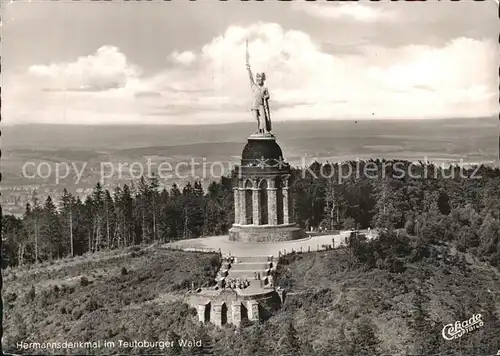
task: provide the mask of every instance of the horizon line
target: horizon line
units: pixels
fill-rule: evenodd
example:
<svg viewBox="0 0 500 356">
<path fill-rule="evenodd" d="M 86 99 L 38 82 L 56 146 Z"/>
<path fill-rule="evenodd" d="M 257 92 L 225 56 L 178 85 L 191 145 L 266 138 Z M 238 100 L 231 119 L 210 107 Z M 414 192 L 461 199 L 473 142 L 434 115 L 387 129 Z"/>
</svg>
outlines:
<svg viewBox="0 0 500 356">
<path fill-rule="evenodd" d="M 190 124 L 160 123 L 95 123 L 91 124 L 83 123 L 62 123 L 44 122 L 6 123 L 0 121 L 3 127 L 24 126 L 40 125 L 51 126 L 171 126 L 180 127 L 203 126 L 212 126 L 254 124 L 253 122 L 247 121 L 237 121 L 217 123 L 194 123 Z M 274 123 L 307 122 L 330 122 L 365 121 L 399 121 L 435 121 L 458 120 L 475 120 L 498 119 L 500 118 L 496 115 L 490 116 L 464 117 L 445 117 L 413 118 L 349 118 L 327 119 L 297 119 L 273 120 Z"/>
</svg>

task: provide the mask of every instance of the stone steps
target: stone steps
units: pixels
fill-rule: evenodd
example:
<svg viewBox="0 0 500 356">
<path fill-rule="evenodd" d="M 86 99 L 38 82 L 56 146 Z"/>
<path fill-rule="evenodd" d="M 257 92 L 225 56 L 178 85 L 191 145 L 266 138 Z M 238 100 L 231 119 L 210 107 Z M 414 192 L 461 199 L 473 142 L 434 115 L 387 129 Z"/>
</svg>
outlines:
<svg viewBox="0 0 500 356">
<path fill-rule="evenodd" d="M 243 270 L 233 268 L 232 269 L 219 271 L 218 276 L 225 277 L 232 277 L 237 276 L 235 277 L 244 276 L 250 276 L 253 278 L 255 274 L 255 272 L 260 273 L 261 277 L 263 275 L 267 275 L 271 273 L 272 269 L 268 268 L 254 269 L 241 269 Z"/>
<path fill-rule="evenodd" d="M 273 257 L 271 256 L 246 256 L 244 257 L 235 257 L 236 261 L 236 264 L 241 263 L 257 263 L 261 262 L 262 263 L 267 262 L 271 262 L 273 261 Z"/>
<path fill-rule="evenodd" d="M 246 279 L 249 281 L 257 281 L 259 280 L 255 280 L 253 274 L 250 278 L 250 276 L 225 276 L 227 277 L 220 276 L 216 276 L 218 277 L 214 280 L 217 282 L 224 280 L 228 280 L 240 278 L 241 279 Z M 260 274 L 262 275 L 260 279 L 266 283 L 268 282 L 269 276 Z"/>
<path fill-rule="evenodd" d="M 260 256 L 246 256 L 242 257 L 232 256 L 233 260 L 232 263 L 227 260 L 223 261 L 216 278 L 216 282 L 220 282 L 221 280 L 238 279 L 246 279 L 250 281 L 255 281 L 255 273 L 259 273 L 264 286 L 269 282 L 269 277 L 274 269 L 276 269 L 277 259 L 272 256 Z"/>
<path fill-rule="evenodd" d="M 255 270 L 257 271 L 251 270 L 240 270 L 230 269 L 227 278 L 241 278 L 254 279 L 255 275 L 254 276 L 254 272 L 260 273 L 261 278 L 268 275 L 270 272 L 270 270 Z"/>
<path fill-rule="evenodd" d="M 230 271 L 231 269 L 242 270 L 247 270 L 256 271 L 268 269 L 272 267 L 272 262 L 239 262 L 237 263 L 233 263 L 231 266 Z"/>
</svg>

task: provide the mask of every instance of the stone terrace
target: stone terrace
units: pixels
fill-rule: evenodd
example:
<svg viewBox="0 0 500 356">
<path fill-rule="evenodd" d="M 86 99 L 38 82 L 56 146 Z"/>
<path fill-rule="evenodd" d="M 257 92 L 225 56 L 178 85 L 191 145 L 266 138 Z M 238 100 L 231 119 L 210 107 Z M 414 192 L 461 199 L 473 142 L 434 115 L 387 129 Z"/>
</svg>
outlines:
<svg viewBox="0 0 500 356">
<path fill-rule="evenodd" d="M 215 251 L 220 251 L 225 256 L 238 256 L 242 257 L 259 256 L 271 256 L 278 257 L 280 253 L 288 253 L 294 250 L 312 251 L 323 250 L 322 245 L 332 245 L 334 242 L 334 248 L 344 244 L 346 239 L 349 235 L 351 231 L 342 231 L 335 235 L 321 235 L 310 237 L 304 239 L 269 243 L 245 243 L 230 241 L 228 235 L 183 240 L 163 245 L 163 247 L 170 248 L 176 248 L 186 250 Z M 368 238 L 376 236 L 376 232 L 372 230 L 370 234 L 363 230 L 359 232 L 367 234 Z"/>
</svg>

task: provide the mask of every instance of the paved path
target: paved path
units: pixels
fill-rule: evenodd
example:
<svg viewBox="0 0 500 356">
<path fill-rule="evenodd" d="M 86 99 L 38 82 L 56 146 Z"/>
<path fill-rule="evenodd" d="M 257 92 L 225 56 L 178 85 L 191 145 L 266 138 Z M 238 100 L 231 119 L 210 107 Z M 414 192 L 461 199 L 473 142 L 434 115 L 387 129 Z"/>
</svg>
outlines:
<svg viewBox="0 0 500 356">
<path fill-rule="evenodd" d="M 331 245 L 333 239 L 336 247 L 344 243 L 345 238 L 349 236 L 350 231 L 343 231 L 335 235 L 327 235 L 315 236 L 303 239 L 283 242 L 265 243 L 243 243 L 230 241 L 227 235 L 184 240 L 179 241 L 164 245 L 166 247 L 178 248 L 188 250 L 211 250 L 216 251 L 221 250 L 222 254 L 230 254 L 234 256 L 239 256 L 243 257 L 250 256 L 263 256 L 267 255 L 278 256 L 278 252 L 285 253 L 289 253 L 292 249 L 296 251 L 306 251 L 310 248 L 311 251 L 324 250 L 323 245 Z"/>
</svg>

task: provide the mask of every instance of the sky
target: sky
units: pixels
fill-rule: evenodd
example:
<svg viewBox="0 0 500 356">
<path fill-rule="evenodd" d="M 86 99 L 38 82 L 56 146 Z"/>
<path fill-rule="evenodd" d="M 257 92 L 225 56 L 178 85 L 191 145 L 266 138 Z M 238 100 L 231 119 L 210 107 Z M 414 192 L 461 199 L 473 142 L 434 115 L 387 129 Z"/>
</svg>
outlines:
<svg viewBox="0 0 500 356">
<path fill-rule="evenodd" d="M 498 113 L 498 6 L 494 1 L 476 2 L 427 1 L 422 3 L 396 2 L 304 2 L 176 1 L 166 2 L 154 0 L 150 2 L 111 1 L 107 2 L 12 2 L 3 6 L 2 27 L 2 115 L 4 124 L 49 123 L 74 124 L 208 124 L 251 121 L 250 105 L 251 93 L 245 66 L 245 40 L 248 39 L 251 65 L 254 72 L 265 72 L 271 99 L 272 120 L 413 119 L 492 116 Z"/>
</svg>

